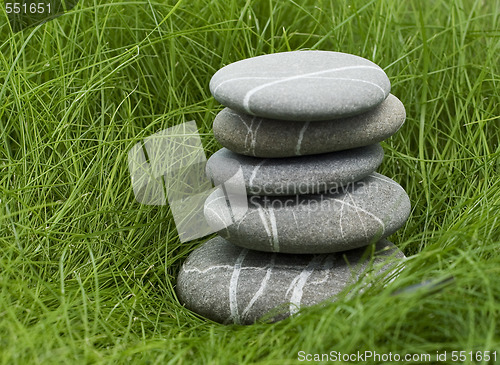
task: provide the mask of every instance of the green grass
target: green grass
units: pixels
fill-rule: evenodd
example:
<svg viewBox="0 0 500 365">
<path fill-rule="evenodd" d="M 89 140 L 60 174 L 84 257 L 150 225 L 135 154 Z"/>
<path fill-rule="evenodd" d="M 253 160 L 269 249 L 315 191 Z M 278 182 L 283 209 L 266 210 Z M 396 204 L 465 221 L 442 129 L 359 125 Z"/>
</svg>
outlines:
<svg viewBox="0 0 500 365">
<path fill-rule="evenodd" d="M 1 363 L 133 363 L 194 363 L 287 363 L 296 361 L 299 350 L 309 353 L 373 351 L 380 353 L 430 353 L 458 350 L 497 350 L 500 362 L 500 60 L 500 1 L 335 1 L 191 1 L 160 3 L 140 0 L 127 2 L 81 1 L 75 9 L 51 22 L 12 34 L 4 13 L 0 15 L 0 353 Z M 135 143 L 160 130 L 187 120 L 197 121 L 208 155 L 219 148 L 210 126 L 221 106 L 212 98 L 207 87 L 212 74 L 225 64 L 251 56 L 297 49 L 322 49 L 351 53 L 371 59 L 385 69 L 392 83 L 392 92 L 406 105 L 407 121 L 393 137 L 382 144 L 387 154 L 379 171 L 399 182 L 409 193 L 413 211 L 406 225 L 390 238 L 410 257 L 400 277 L 386 286 L 376 286 L 355 295 L 341 295 L 333 305 L 304 309 L 301 315 L 272 325 L 225 326 L 200 318 L 179 304 L 174 289 L 177 272 L 187 255 L 204 240 L 180 244 L 168 206 L 140 206 L 134 199 L 127 168 L 127 152 Z M 455 278 L 439 290 L 422 289 L 397 295 L 391 293 L 424 280 L 441 280 Z"/>
</svg>

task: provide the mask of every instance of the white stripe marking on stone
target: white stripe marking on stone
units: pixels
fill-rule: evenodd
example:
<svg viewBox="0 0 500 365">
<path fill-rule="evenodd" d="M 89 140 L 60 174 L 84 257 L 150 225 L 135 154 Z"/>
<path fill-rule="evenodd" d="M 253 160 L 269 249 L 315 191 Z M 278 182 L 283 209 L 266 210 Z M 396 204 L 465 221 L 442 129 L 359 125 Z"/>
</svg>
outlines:
<svg viewBox="0 0 500 365">
<path fill-rule="evenodd" d="M 240 319 L 238 311 L 237 296 L 237 289 L 240 272 L 242 263 L 245 257 L 248 252 L 248 249 L 243 249 L 236 260 L 233 271 L 230 281 L 229 288 L 229 297 L 230 313 L 230 317 L 234 322 L 238 324 L 240 323 Z"/>
<path fill-rule="evenodd" d="M 255 149 L 257 138 L 257 132 L 261 124 L 263 119 L 260 119 L 259 122 L 255 128 L 255 130 L 252 129 L 254 125 L 255 120 L 255 116 L 251 119 L 250 126 L 246 123 L 240 115 L 230 110 L 229 113 L 230 114 L 238 118 L 245 127 L 246 127 L 247 131 L 245 138 L 244 144 L 247 152 L 252 152 L 253 156 L 255 156 Z M 248 146 L 248 140 L 250 137 L 250 146 Z"/>
<path fill-rule="evenodd" d="M 276 218 L 274 214 L 274 211 L 272 207 L 268 208 L 269 217 L 271 225 L 272 236 L 273 250 L 275 252 L 279 252 L 279 242 L 277 228 Z"/>
<path fill-rule="evenodd" d="M 317 268 L 323 257 L 323 255 L 315 255 L 306 267 L 301 272 L 292 282 L 286 293 L 288 294 L 289 291 L 292 290 L 292 294 L 290 300 L 290 308 L 289 306 L 290 316 L 296 313 L 299 311 L 303 294 L 303 289 L 308 279 L 314 270 L 316 268 Z"/>
<path fill-rule="evenodd" d="M 386 182 L 396 186 L 399 188 L 401 188 L 401 186 L 397 183 L 391 179 L 389 178 L 387 178 L 385 179 L 373 174 L 371 174 L 367 176 L 370 177 Z"/>
<path fill-rule="evenodd" d="M 253 182 L 254 178 L 255 179 L 257 172 L 262 165 L 266 162 L 266 159 L 264 159 L 256 166 L 252 172 L 251 176 L 249 180 L 249 186 L 251 189 Z"/>
<path fill-rule="evenodd" d="M 327 281 L 330 276 L 331 270 L 333 268 L 335 259 L 336 258 L 334 254 L 330 254 L 326 257 L 325 261 L 320 269 L 324 272 L 324 276 L 321 280 L 311 281 L 310 282 L 311 285 L 318 285 L 323 283 Z"/>
<path fill-rule="evenodd" d="M 271 239 L 272 233 L 271 235 L 271 230 L 267 222 L 267 218 L 266 217 L 265 212 L 260 205 L 257 209 L 258 212 L 261 220 L 263 224 L 267 234 L 270 239 Z"/>
<path fill-rule="evenodd" d="M 300 151 L 303 138 L 305 131 L 309 125 L 310 123 L 311 122 L 306 122 L 300 131 L 299 135 L 298 140 L 295 151 L 295 155 L 301 155 Z"/>
<path fill-rule="evenodd" d="M 343 238 L 344 242 L 348 242 L 347 241 L 344 234 L 342 225 L 343 215 L 344 208 L 344 204 L 341 204 L 340 213 L 339 223 L 341 236 Z M 343 202 L 344 202 L 346 197 L 344 194 Z"/>
<path fill-rule="evenodd" d="M 225 80 L 220 83 L 214 88 L 213 93 L 215 94 L 218 88 L 224 84 L 229 82 L 245 80 L 261 80 L 259 79 L 266 80 L 275 80 L 280 78 L 278 77 L 256 77 L 249 76 L 245 77 L 239 77 Z"/>
<path fill-rule="evenodd" d="M 385 230 L 385 225 L 381 219 L 372 213 L 358 206 L 354 206 L 348 203 L 338 199 L 334 198 L 331 198 L 334 200 L 351 207 L 355 209 L 358 209 L 364 212 L 370 216 L 380 224 L 382 228 L 382 234 L 384 234 Z"/>
<path fill-rule="evenodd" d="M 369 84 L 376 87 L 381 91 L 385 98 L 385 92 L 382 87 L 381 87 L 377 84 L 369 81 L 367 80 L 358 79 L 350 78 L 344 78 L 326 77 L 307 77 L 307 79 L 320 79 L 337 80 L 356 81 Z"/>
<path fill-rule="evenodd" d="M 295 224 L 298 229 L 300 229 L 300 226 L 299 225 L 296 217 L 295 212 L 296 211 L 292 210 L 292 215 L 294 219 Z"/>
<path fill-rule="evenodd" d="M 250 149 L 251 149 L 253 155 L 255 156 L 255 150 L 257 139 L 257 133 L 260 126 L 263 120 L 261 118 L 260 120 L 256 127 L 255 126 L 255 130 L 252 134 L 252 138 L 253 137 L 251 141 Z"/>
<path fill-rule="evenodd" d="M 358 209 L 359 209 L 363 210 L 361 208 L 357 206 L 351 194 L 347 191 L 345 192 L 346 196 L 349 197 L 352 203 L 352 205 L 356 207 L 356 213 L 359 219 L 364 230 L 365 239 L 369 240 L 368 239 L 368 234 L 365 223 L 360 215 L 358 211 Z"/>
<path fill-rule="evenodd" d="M 271 272 L 274 266 L 275 262 L 276 254 L 272 254 L 271 260 L 266 272 L 266 273 L 261 283 L 259 288 L 250 301 L 242 313 L 242 318 L 244 318 L 257 300 L 263 293 L 267 285 L 267 283 L 271 275 Z"/>
<path fill-rule="evenodd" d="M 348 66 L 337 68 L 313 72 L 300 75 L 291 76 L 273 81 L 255 87 L 247 92 L 243 100 L 243 107 L 248 114 L 253 114 L 250 109 L 249 104 L 250 99 L 252 95 L 261 90 L 269 86 L 289 81 L 294 80 L 300 79 L 332 72 L 342 71 L 352 69 L 372 69 L 386 73 L 381 69 L 374 66 L 368 66 L 358 65 L 356 66 Z"/>
<path fill-rule="evenodd" d="M 195 267 L 187 269 L 183 267 L 182 271 L 186 273 L 191 273 L 204 274 L 210 271 L 217 269 L 234 269 L 234 265 L 215 265 L 217 266 L 212 266 L 205 269 L 199 269 Z M 249 266 L 245 267 L 241 267 L 241 271 L 256 270 L 263 270 L 266 268 L 264 267 L 254 267 Z"/>
</svg>

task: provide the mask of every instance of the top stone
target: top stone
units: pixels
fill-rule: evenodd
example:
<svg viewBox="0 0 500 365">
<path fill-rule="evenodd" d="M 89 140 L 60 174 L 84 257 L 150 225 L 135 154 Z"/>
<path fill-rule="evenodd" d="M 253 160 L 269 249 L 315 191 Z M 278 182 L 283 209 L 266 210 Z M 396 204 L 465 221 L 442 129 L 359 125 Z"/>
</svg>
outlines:
<svg viewBox="0 0 500 365">
<path fill-rule="evenodd" d="M 390 91 L 390 82 L 384 71 L 374 63 L 361 57 L 345 53 L 325 51 L 293 51 L 260 56 L 243 60 L 227 65 L 215 73 L 210 82 L 210 91 L 218 102 L 240 112 L 266 118 L 297 121 L 318 121 L 353 116 L 373 108 L 385 100 Z"/>
</svg>

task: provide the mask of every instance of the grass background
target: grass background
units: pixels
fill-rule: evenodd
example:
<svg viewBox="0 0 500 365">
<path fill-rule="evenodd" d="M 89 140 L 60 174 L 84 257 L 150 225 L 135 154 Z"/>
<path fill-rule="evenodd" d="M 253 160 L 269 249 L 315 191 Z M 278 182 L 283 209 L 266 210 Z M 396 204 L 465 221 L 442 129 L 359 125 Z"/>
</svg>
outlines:
<svg viewBox="0 0 500 365">
<path fill-rule="evenodd" d="M 337 351 L 344 353 L 371 350 L 381 353 L 430 353 L 447 350 L 497 350 L 500 359 L 500 145 L 499 0 L 413 1 L 241 1 L 203 0 L 174 2 L 81 0 L 74 10 L 48 23 L 12 34 L 3 11 L 0 26 L 0 355 L 1 363 L 166 363 L 291 363 L 300 350 L 310 353 Z M 385 287 L 378 286 L 354 296 L 343 296 L 327 307 L 305 309 L 301 315 L 272 325 L 224 326 L 200 318 L 178 304 L 174 290 L 176 274 L 187 255 L 204 240 L 180 244 L 168 207 L 140 206 L 134 199 L 127 169 L 127 152 L 135 143 L 160 130 L 187 120 L 197 121 L 208 155 L 219 148 L 210 126 L 221 106 L 212 98 L 207 87 L 212 74 L 222 66 L 247 57 L 295 49 L 317 49 L 347 52 L 368 58 L 383 67 L 392 82 L 392 92 L 406 105 L 407 121 L 397 134 L 382 144 L 387 154 L 379 171 L 399 182 L 408 191 L 413 207 L 407 225 L 390 238 L 410 257 L 400 277 Z M 437 291 L 427 287 L 394 296 L 392 292 L 426 280 L 436 281 L 454 277 Z"/>
</svg>

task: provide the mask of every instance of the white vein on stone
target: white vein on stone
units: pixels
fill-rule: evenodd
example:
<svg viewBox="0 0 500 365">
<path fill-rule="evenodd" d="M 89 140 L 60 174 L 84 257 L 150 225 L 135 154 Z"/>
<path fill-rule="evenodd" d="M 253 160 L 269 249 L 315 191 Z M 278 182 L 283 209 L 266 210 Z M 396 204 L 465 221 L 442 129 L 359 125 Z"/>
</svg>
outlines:
<svg viewBox="0 0 500 365">
<path fill-rule="evenodd" d="M 277 230 L 276 219 L 274 215 L 274 211 L 270 207 L 266 212 L 260 205 L 257 209 L 260 218 L 269 239 L 269 242 L 274 252 L 279 252 L 279 242 Z M 269 222 L 267 221 L 269 216 Z"/>
<path fill-rule="evenodd" d="M 273 250 L 275 252 L 279 252 L 279 240 L 278 236 L 276 219 L 273 208 L 269 206 L 268 210 L 269 218 L 271 225 L 272 238 Z"/>
<path fill-rule="evenodd" d="M 401 189 L 401 186 L 397 183 L 391 179 L 389 178 L 383 178 L 379 176 L 372 174 L 368 175 L 368 177 L 370 177 L 386 182 L 396 186 Z"/>
<path fill-rule="evenodd" d="M 205 209 L 213 213 L 219 220 L 222 224 L 222 228 L 226 228 L 227 230 L 228 223 L 219 213 L 219 211 L 217 211 L 210 207 L 206 207 Z"/>
<path fill-rule="evenodd" d="M 281 78 L 279 77 L 265 77 L 251 76 L 248 76 L 244 77 L 239 77 L 225 80 L 221 82 L 216 86 L 212 92 L 214 94 L 215 94 L 218 88 L 224 84 L 230 82 L 246 80 L 261 80 L 259 79 L 266 80 L 275 80 Z"/>
<path fill-rule="evenodd" d="M 248 252 L 248 249 L 243 249 L 240 253 L 236 260 L 233 271 L 230 281 L 229 288 L 229 297 L 230 313 L 230 317 L 234 323 L 240 323 L 240 318 L 238 310 L 237 297 L 237 289 L 240 272 L 242 263 L 245 257 Z"/>
<path fill-rule="evenodd" d="M 246 127 L 247 131 L 247 133 L 245 137 L 245 147 L 247 150 L 245 151 L 249 151 L 249 148 L 248 148 L 247 147 L 247 140 L 250 133 L 252 133 L 251 127 L 252 128 L 255 117 L 253 117 L 249 127 L 248 125 L 242 117 L 238 114 L 234 112 L 230 109 L 228 107 L 229 114 L 239 119 L 242 124 Z"/>
<path fill-rule="evenodd" d="M 297 143 L 295 150 L 295 155 L 301 155 L 300 151 L 303 138 L 305 131 L 309 125 L 310 123 L 311 122 L 306 122 L 299 132 L 299 135 Z"/>
<path fill-rule="evenodd" d="M 252 134 L 252 138 L 250 146 L 250 149 L 254 157 L 255 156 L 256 156 L 255 150 L 257 138 L 257 133 L 260 126 L 263 120 L 261 119 L 260 119 L 253 133 Z"/>
<path fill-rule="evenodd" d="M 339 226 L 340 228 L 341 237 L 343 238 L 344 242 L 347 242 L 347 240 L 344 234 L 343 229 L 342 223 L 344 210 L 345 200 L 346 196 L 344 195 L 340 210 Z"/>
<path fill-rule="evenodd" d="M 245 215 L 238 220 L 240 221 L 237 221 L 236 228 L 237 232 L 239 230 L 240 226 L 244 221 L 247 217 L 247 215 Z"/>
<path fill-rule="evenodd" d="M 259 163 L 259 164 L 255 166 L 254 170 L 253 170 L 249 180 L 249 187 L 252 187 L 253 181 L 254 180 L 259 169 L 266 161 L 266 158 Z"/>
<path fill-rule="evenodd" d="M 356 81 L 364 83 L 377 87 L 382 93 L 385 98 L 385 94 L 386 96 L 384 89 L 377 84 L 367 80 L 351 78 L 346 78 L 326 77 L 308 77 L 305 79 L 321 79 L 347 81 Z"/>
<path fill-rule="evenodd" d="M 232 212 L 230 208 L 227 203 L 226 197 L 225 195 L 223 196 L 219 196 L 211 200 L 209 204 L 204 207 L 204 209 L 209 211 L 213 213 L 220 221 L 222 224 L 223 228 L 228 229 L 228 224 L 231 224 L 226 220 L 225 220 L 223 215 L 222 212 L 225 211 L 226 213 L 229 212 L 230 216 Z M 226 205 L 219 204 L 215 204 L 218 200 L 223 200 L 225 204 Z"/>
<path fill-rule="evenodd" d="M 329 254 L 326 258 L 321 268 L 321 271 L 325 273 L 324 274 L 323 278 L 320 280 L 310 281 L 310 284 L 314 285 L 318 285 L 328 281 L 329 278 L 331 273 L 331 269 L 333 268 L 335 259 L 335 255 L 331 254 Z"/>
<path fill-rule="evenodd" d="M 295 213 L 296 212 L 292 210 L 292 212 L 291 210 L 292 214 L 295 224 L 298 230 L 299 229 L 300 229 Z"/>
<path fill-rule="evenodd" d="M 331 198 L 334 200 L 346 205 L 347 206 L 349 206 L 355 209 L 358 209 L 362 211 L 371 217 L 381 225 L 382 230 L 382 234 L 384 234 L 385 230 L 385 225 L 383 221 L 378 217 L 365 209 L 358 206 L 353 206 L 353 205 L 346 202 L 338 199 L 336 198 Z"/>
<path fill-rule="evenodd" d="M 214 265 L 216 266 L 211 266 L 205 269 L 200 269 L 195 267 L 191 268 L 183 268 L 182 271 L 186 273 L 191 273 L 204 274 L 210 271 L 217 269 L 234 269 L 234 265 Z M 241 271 L 262 270 L 266 269 L 264 268 L 266 267 L 257 267 L 247 266 L 241 268 Z"/>
<path fill-rule="evenodd" d="M 299 275 L 295 277 L 287 290 L 286 295 L 292 290 L 290 301 L 289 311 L 291 316 L 299 311 L 303 294 L 303 289 L 308 279 L 312 273 L 319 265 L 323 257 L 322 255 L 315 255 L 308 264 L 301 272 Z"/>
<path fill-rule="evenodd" d="M 249 126 L 242 118 L 238 116 L 244 126 L 246 127 L 247 131 L 245 138 L 244 144 L 247 152 L 248 151 L 251 149 L 248 146 L 248 140 L 253 133 L 252 129 L 254 120 L 255 120 L 255 117 L 252 117 L 251 121 Z"/>
<path fill-rule="evenodd" d="M 306 78 L 327 73 L 347 70 L 354 69 L 372 69 L 386 73 L 378 67 L 372 66 L 357 65 L 355 66 L 347 66 L 313 72 L 281 78 L 277 80 L 266 83 L 255 87 L 249 90 L 245 95 L 243 99 L 243 107 L 248 114 L 253 114 L 249 106 L 250 99 L 252 95 L 259 91 L 263 89 L 277 84 L 294 80 Z"/>
<path fill-rule="evenodd" d="M 257 209 L 259 216 L 263 224 L 266 231 L 267 235 L 270 239 L 272 235 L 271 230 L 267 222 L 267 218 L 266 217 L 265 212 L 262 207 L 259 206 Z"/>
<path fill-rule="evenodd" d="M 251 152 L 255 157 L 255 149 L 257 138 L 257 133 L 260 126 L 262 122 L 262 119 L 260 119 L 254 131 L 253 129 L 255 120 L 255 115 L 251 120 L 250 125 L 249 125 L 244 121 L 242 117 L 236 114 L 235 114 L 240 120 L 243 124 L 246 127 L 247 131 L 244 144 L 246 149 L 246 152 Z M 249 138 L 250 139 L 250 143 L 248 143 Z"/>
<path fill-rule="evenodd" d="M 347 191 L 346 191 L 345 195 L 351 199 L 352 204 L 355 208 L 356 215 L 357 215 L 363 228 L 364 232 L 365 239 L 369 240 L 367 229 L 364 221 L 360 215 L 358 209 L 360 209 L 362 210 L 356 203 L 351 194 Z"/>
<path fill-rule="evenodd" d="M 241 317 L 245 318 L 247 314 L 259 297 L 263 294 L 268 282 L 271 275 L 272 270 L 274 267 L 276 255 L 277 254 L 273 253 L 269 264 L 267 268 L 266 273 L 259 287 L 259 288 L 250 301 L 243 311 Z"/>
</svg>

